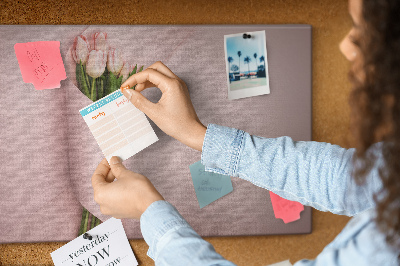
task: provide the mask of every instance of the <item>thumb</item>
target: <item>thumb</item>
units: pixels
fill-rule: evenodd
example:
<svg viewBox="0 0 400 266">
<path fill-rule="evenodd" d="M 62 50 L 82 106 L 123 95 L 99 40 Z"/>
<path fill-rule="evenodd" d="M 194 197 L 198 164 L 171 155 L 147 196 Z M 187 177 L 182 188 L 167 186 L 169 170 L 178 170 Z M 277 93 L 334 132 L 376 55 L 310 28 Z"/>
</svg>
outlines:
<svg viewBox="0 0 400 266">
<path fill-rule="evenodd" d="M 129 99 L 132 104 L 141 111 L 148 115 L 154 107 L 155 104 L 150 101 L 144 96 L 139 92 L 132 89 L 125 89 L 123 92 L 124 96 Z"/>
<path fill-rule="evenodd" d="M 103 159 L 99 164 L 94 173 L 92 177 L 92 187 L 95 188 L 99 186 L 108 184 L 106 181 L 106 177 L 108 174 L 110 170 L 109 164 L 108 163 L 106 159 Z"/>
<path fill-rule="evenodd" d="M 126 170 L 127 170 L 125 166 L 122 164 L 122 160 L 118 157 L 116 156 L 112 156 L 110 160 L 110 167 L 112 172 L 117 179 L 121 178 L 121 173 Z"/>
</svg>

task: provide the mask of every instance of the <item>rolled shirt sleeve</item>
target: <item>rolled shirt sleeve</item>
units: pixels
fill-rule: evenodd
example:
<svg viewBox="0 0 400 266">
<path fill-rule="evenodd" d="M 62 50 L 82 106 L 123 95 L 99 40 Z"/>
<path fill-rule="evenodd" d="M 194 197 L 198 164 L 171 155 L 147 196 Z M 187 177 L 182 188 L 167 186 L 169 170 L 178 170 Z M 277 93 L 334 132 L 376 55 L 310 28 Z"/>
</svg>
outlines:
<svg viewBox="0 0 400 266">
<path fill-rule="evenodd" d="M 149 249 L 147 255 L 154 260 L 156 265 L 236 265 L 226 260 L 220 255 L 215 250 L 211 244 L 201 238 L 179 213 L 174 206 L 166 201 L 156 201 L 151 204 L 141 216 L 140 221 L 141 231 L 145 241 L 149 245 Z"/>
<path fill-rule="evenodd" d="M 253 136 L 241 130 L 210 124 L 209 123 L 204 140 L 201 161 L 206 170 L 247 180 L 260 187 L 267 189 L 284 198 L 310 206 L 322 211 L 329 211 L 333 213 L 351 216 L 374 207 L 373 194 L 380 189 L 382 185 L 378 173 L 378 169 L 374 168 L 363 186 L 358 186 L 351 176 L 352 166 L 352 158 L 356 149 L 347 149 L 327 143 L 310 141 L 293 141 L 291 137 L 268 138 Z"/>
</svg>

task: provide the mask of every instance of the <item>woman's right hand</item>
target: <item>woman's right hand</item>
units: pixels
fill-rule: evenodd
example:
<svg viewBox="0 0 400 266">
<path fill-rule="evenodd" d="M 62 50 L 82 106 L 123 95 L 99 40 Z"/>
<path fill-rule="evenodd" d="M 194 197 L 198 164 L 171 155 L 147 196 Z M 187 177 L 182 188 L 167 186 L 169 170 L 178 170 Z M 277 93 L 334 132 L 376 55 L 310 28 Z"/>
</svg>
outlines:
<svg viewBox="0 0 400 266">
<path fill-rule="evenodd" d="M 121 86 L 121 90 L 125 96 L 129 99 L 134 106 L 143 112 L 162 130 L 167 134 L 190 147 L 201 151 L 206 131 L 206 127 L 201 123 L 195 111 L 190 98 L 186 84 L 167 67 L 161 62 L 157 62 L 145 70 L 129 77 Z M 143 96 L 140 92 L 149 87 L 156 87 L 160 89 L 162 93 L 161 99 L 157 103 L 153 103 Z M 137 84 L 136 89 L 123 89 L 127 86 L 132 87 Z"/>
</svg>

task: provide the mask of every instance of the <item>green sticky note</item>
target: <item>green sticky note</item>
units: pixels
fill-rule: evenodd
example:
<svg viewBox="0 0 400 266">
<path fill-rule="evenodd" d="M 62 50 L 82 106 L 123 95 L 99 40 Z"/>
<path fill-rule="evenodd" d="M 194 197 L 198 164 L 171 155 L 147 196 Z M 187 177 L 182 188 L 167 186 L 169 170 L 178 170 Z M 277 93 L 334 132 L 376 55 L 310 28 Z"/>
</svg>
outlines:
<svg viewBox="0 0 400 266">
<path fill-rule="evenodd" d="M 227 176 L 215 173 L 205 171 L 205 167 L 199 161 L 189 166 L 196 194 L 200 207 L 202 208 L 214 201 L 224 196 L 233 191 L 232 183 L 230 176 Z"/>
</svg>

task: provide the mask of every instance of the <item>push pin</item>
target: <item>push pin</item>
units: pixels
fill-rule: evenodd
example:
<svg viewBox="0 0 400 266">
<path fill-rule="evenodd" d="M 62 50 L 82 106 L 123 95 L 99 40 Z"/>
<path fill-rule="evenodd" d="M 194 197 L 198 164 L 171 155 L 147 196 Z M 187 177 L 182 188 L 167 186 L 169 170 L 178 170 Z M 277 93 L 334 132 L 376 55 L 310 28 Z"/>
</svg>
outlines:
<svg viewBox="0 0 400 266">
<path fill-rule="evenodd" d="M 125 85 L 127 86 L 121 87 L 121 92 L 122 92 L 126 89 L 130 89 L 129 85 Z"/>
<path fill-rule="evenodd" d="M 87 233 L 84 233 L 83 236 L 84 239 L 92 240 L 93 238 L 95 239 L 98 237 L 94 235 L 93 236 Z"/>
<path fill-rule="evenodd" d="M 251 37 L 251 35 L 249 34 L 244 33 L 243 36 L 244 39 L 250 39 Z"/>
</svg>

